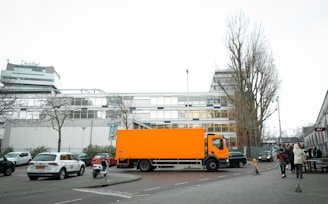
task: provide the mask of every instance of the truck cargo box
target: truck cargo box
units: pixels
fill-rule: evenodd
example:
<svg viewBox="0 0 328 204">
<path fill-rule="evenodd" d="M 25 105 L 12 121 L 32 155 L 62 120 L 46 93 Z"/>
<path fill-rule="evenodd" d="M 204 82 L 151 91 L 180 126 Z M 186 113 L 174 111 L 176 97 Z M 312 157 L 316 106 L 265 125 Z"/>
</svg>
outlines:
<svg viewBox="0 0 328 204">
<path fill-rule="evenodd" d="M 203 159 L 205 156 L 205 133 L 204 129 L 142 129 L 138 130 L 117 130 L 116 149 L 116 159 L 163 159 Z"/>
</svg>

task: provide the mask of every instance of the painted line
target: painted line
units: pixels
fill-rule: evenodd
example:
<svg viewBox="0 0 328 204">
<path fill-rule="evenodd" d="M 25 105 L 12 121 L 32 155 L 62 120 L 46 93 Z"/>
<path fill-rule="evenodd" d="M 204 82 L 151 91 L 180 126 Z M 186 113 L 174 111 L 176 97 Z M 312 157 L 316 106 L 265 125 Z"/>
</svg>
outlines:
<svg viewBox="0 0 328 204">
<path fill-rule="evenodd" d="M 73 202 L 79 201 L 83 200 L 80 198 L 79 199 L 69 200 L 60 202 L 52 203 L 55 204 L 61 204 Z"/>
<path fill-rule="evenodd" d="M 236 174 L 232 174 L 235 176 L 242 174 L 240 173 L 234 173 Z"/>
<path fill-rule="evenodd" d="M 175 186 L 187 184 L 189 182 L 183 182 L 181 183 L 176 183 Z"/>
<path fill-rule="evenodd" d="M 160 187 L 153 187 L 155 188 L 145 189 L 144 192 L 146 192 L 156 190 L 162 188 Z"/>
<path fill-rule="evenodd" d="M 100 192 L 91 190 L 77 189 L 72 189 L 74 190 L 82 192 L 92 193 L 96 194 L 105 195 L 115 196 L 125 198 L 133 198 L 130 196 L 122 194 L 124 193 L 118 192 Z"/>
<path fill-rule="evenodd" d="M 218 176 L 218 178 L 224 178 L 228 176 L 226 175 L 222 175 L 224 176 Z"/>
<path fill-rule="evenodd" d="M 199 179 L 199 181 L 204 181 L 211 180 L 209 178 L 205 178 L 203 179 Z"/>
</svg>

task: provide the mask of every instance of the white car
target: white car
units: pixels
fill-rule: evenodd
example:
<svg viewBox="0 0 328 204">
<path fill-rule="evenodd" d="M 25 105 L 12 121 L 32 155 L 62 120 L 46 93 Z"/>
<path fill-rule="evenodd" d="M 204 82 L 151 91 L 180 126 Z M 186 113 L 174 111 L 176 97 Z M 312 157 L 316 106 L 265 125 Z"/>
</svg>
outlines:
<svg viewBox="0 0 328 204">
<path fill-rule="evenodd" d="M 53 177 L 61 180 L 65 179 L 67 175 L 72 174 L 77 174 L 77 176 L 82 176 L 85 171 L 85 163 L 79 159 L 73 154 L 68 152 L 54 152 L 52 153 L 41 153 L 36 156 L 31 162 L 30 160 L 27 170 L 27 175 L 30 180 L 36 180 L 40 177 Z"/>
<path fill-rule="evenodd" d="M 28 152 L 10 152 L 5 155 L 8 160 L 13 162 L 16 165 L 21 165 L 28 164 L 32 159 L 31 154 Z"/>
</svg>

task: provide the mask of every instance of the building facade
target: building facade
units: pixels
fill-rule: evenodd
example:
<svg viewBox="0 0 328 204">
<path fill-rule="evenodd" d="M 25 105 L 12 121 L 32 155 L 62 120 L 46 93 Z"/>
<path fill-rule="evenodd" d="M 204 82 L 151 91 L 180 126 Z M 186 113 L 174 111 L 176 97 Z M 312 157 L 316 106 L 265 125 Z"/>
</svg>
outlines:
<svg viewBox="0 0 328 204">
<path fill-rule="evenodd" d="M 316 147 L 320 149 L 323 155 L 325 158 L 328 154 L 328 102 L 328 91 L 327 91 L 321 108 L 316 121 L 314 125 L 310 127 L 304 127 L 303 130 L 304 146 L 307 148 L 311 148 Z"/>
<path fill-rule="evenodd" d="M 8 74 L 2 74 L 2 78 L 1 82 L 5 85 L 0 93 L 14 93 L 19 102 L 14 111 L 6 113 L 12 119 L 5 122 L 2 120 L 2 148 L 13 147 L 16 151 L 36 148 L 40 146 L 45 146 L 55 151 L 57 145 L 58 133 L 54 131 L 51 124 L 42 120 L 42 112 L 51 107 L 47 107 L 45 102 L 51 98 L 64 98 L 69 99 L 69 103 L 64 106 L 58 107 L 58 110 L 63 111 L 71 110 L 70 114 L 63 127 L 62 146 L 62 151 L 80 151 L 89 144 L 98 145 L 106 145 L 110 144 L 115 145 L 115 139 L 109 135 L 111 124 L 120 124 L 119 128 L 123 129 L 127 128 L 131 129 L 136 128 L 204 128 L 206 132 L 220 134 L 226 137 L 230 148 L 237 149 L 236 125 L 233 116 L 234 107 L 229 102 L 223 91 L 215 90 L 213 81 L 210 92 L 184 93 L 106 93 L 99 89 L 81 89 L 77 90 L 63 89 L 58 89 L 54 79 L 51 84 L 45 83 L 36 83 L 32 85 L 25 82 L 18 85 L 7 79 Z M 33 70 L 39 72 L 39 69 L 34 68 L 25 73 L 24 66 L 9 65 L 5 73 L 14 67 L 18 67 L 17 71 L 23 72 L 18 76 L 29 75 L 34 75 Z M 123 112 L 128 122 L 124 122 L 124 117 Z M 54 69 L 52 74 L 56 75 Z M 216 80 L 215 76 L 212 80 Z"/>
</svg>

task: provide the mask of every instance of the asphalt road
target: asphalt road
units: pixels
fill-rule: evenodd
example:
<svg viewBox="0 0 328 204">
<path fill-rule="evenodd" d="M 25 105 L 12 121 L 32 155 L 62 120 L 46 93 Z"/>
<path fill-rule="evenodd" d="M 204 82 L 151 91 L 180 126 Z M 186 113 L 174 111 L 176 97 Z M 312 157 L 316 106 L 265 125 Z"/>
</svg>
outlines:
<svg viewBox="0 0 328 204">
<path fill-rule="evenodd" d="M 179 170 L 168 170 L 164 169 L 151 172 L 139 172 L 135 170 L 124 170 L 113 167 L 110 170 L 111 174 L 109 183 L 102 178 L 97 179 L 93 179 L 91 175 L 91 169 L 88 167 L 85 173 L 82 177 L 72 176 L 64 180 L 46 179 L 40 179 L 37 181 L 30 181 L 26 175 L 26 166 L 17 167 L 13 175 L 9 177 L 0 176 L 0 204 L 11 203 L 25 203 L 27 199 L 32 203 L 47 203 L 51 204 L 58 203 L 93 203 L 98 200 L 101 203 L 110 203 L 112 202 L 133 200 L 137 198 L 141 198 L 156 194 L 189 187 L 206 185 L 210 183 L 237 178 L 247 175 L 252 175 L 253 171 L 252 165 L 244 168 L 228 168 L 222 169 L 218 172 L 207 172 L 199 169 Z M 273 168 L 275 163 L 260 164 L 261 171 L 267 171 Z M 132 180 L 139 180 L 136 182 L 124 183 Z"/>
</svg>

